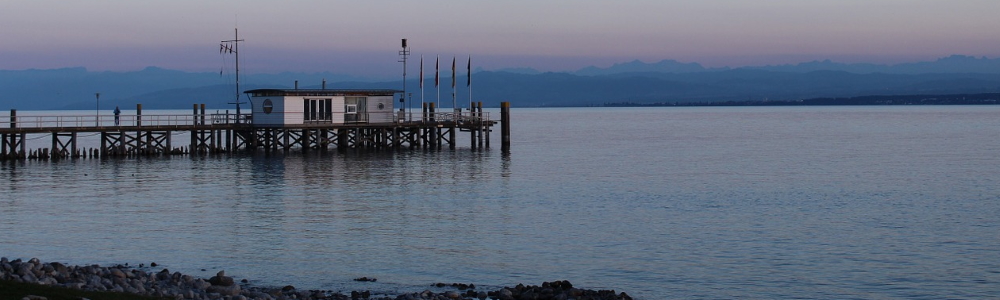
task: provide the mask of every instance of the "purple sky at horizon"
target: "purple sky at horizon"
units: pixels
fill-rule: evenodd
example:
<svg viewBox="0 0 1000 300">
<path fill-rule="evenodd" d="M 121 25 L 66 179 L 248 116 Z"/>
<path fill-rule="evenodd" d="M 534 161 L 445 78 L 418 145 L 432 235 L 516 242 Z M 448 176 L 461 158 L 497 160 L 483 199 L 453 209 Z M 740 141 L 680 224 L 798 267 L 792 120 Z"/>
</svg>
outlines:
<svg viewBox="0 0 1000 300">
<path fill-rule="evenodd" d="M 151 66 L 188 71 L 218 71 L 233 58 L 218 54 L 219 41 L 233 38 L 233 28 L 239 25 L 241 36 L 241 69 L 247 73 L 328 72 L 377 77 L 392 76 L 400 72 L 397 54 L 401 38 L 408 38 L 412 53 L 410 71 L 415 73 L 420 54 L 424 56 L 425 68 L 432 68 L 436 55 L 445 61 L 456 55 L 460 61 L 472 55 L 475 68 L 493 69 L 527 67 L 545 71 L 570 71 L 593 65 L 601 67 L 637 59 L 648 62 L 670 59 L 713 67 L 782 64 L 828 59 L 839 62 L 892 64 L 930 60 L 955 54 L 1000 58 L 1000 19 L 992 15 L 1000 9 L 1000 0 L 934 1 L 910 0 L 754 0 L 683 1 L 675 0 L 599 1 L 470 1 L 448 0 L 408 1 L 326 1 L 312 0 L 278 1 L 112 0 L 94 1 L 8 0 L 0 4 L 0 70 L 85 67 L 93 71 L 129 71 Z"/>
</svg>

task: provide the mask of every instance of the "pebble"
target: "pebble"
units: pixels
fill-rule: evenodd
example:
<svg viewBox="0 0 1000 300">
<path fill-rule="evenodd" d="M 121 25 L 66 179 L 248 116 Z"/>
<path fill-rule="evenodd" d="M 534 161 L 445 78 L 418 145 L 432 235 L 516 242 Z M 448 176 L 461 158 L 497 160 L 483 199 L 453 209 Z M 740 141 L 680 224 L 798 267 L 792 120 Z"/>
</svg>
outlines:
<svg viewBox="0 0 1000 300">
<path fill-rule="evenodd" d="M 493 291 L 477 291 L 474 284 L 450 284 L 438 283 L 432 285 L 440 288 L 449 287 L 460 291 L 445 291 L 439 294 L 426 290 L 416 293 L 372 297 L 372 291 L 354 291 L 347 295 L 332 291 L 298 290 L 290 285 L 279 288 L 253 287 L 246 286 L 247 280 L 240 281 L 245 285 L 237 284 L 222 271 L 210 279 L 201 279 L 164 269 L 154 273 L 121 265 L 110 267 L 102 267 L 97 265 L 81 266 L 67 266 L 60 263 L 43 263 L 36 258 L 25 261 L 19 259 L 11 260 L 0 256 L 0 280 L 57 286 L 89 291 L 114 291 L 179 300 L 193 299 L 204 300 L 341 300 L 357 299 L 378 300 L 462 300 L 481 299 L 507 300 L 522 299 L 552 300 L 575 299 L 606 300 L 633 300 L 625 292 L 617 293 L 613 290 L 588 290 L 575 288 L 569 281 L 544 282 L 541 286 L 526 286 L 522 284 Z M 27 295 L 21 300 L 48 300 L 43 297 Z M 362 277 L 354 280 L 376 282 L 376 278 Z"/>
</svg>

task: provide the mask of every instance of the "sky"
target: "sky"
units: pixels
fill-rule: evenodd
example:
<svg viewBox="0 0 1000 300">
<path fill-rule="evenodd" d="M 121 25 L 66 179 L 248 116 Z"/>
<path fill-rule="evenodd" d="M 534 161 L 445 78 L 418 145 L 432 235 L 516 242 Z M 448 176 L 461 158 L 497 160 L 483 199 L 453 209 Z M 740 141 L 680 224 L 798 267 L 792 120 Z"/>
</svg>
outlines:
<svg viewBox="0 0 1000 300">
<path fill-rule="evenodd" d="M 927 1 L 923 0 L 629 0 L 616 1 L 576 0 L 539 1 L 535 0 L 478 1 L 467 0 L 367 1 L 296 0 L 279 1 L 237 0 L 5 0 L 0 3 L 0 70 L 10 70 L 84 67 L 92 71 L 134 71 L 150 66 L 197 72 L 217 72 L 232 64 L 233 56 L 218 54 L 220 40 L 234 39 L 234 28 L 239 28 L 241 73 L 326 72 L 378 77 L 402 73 L 398 55 L 402 38 L 407 38 L 411 53 L 408 72 L 415 75 L 421 55 L 430 71 L 437 56 L 443 61 L 457 56 L 460 62 L 472 56 L 473 68 L 494 69 L 528 67 L 543 71 L 572 71 L 588 66 L 608 67 L 613 64 L 635 60 L 655 62 L 666 59 L 699 63 L 707 67 L 731 67 L 784 64 L 827 59 L 839 62 L 892 64 L 932 60 L 954 54 L 1000 58 L 1000 0 Z"/>
</svg>

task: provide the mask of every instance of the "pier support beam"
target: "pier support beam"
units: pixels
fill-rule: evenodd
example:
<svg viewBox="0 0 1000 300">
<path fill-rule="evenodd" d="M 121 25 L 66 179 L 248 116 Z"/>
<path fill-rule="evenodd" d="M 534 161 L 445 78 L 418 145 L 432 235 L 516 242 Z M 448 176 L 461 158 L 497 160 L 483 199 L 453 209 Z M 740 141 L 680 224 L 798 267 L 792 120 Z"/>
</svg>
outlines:
<svg viewBox="0 0 1000 300">
<path fill-rule="evenodd" d="M 347 150 L 349 147 L 349 138 L 350 132 L 349 134 L 350 129 L 345 128 L 337 129 L 337 150 L 342 152 Z"/>
<path fill-rule="evenodd" d="M 27 151 L 25 142 L 26 138 L 26 133 L 12 133 L 3 135 L 2 158 L 7 159 L 25 159 Z"/>
<path fill-rule="evenodd" d="M 77 147 L 77 132 L 64 133 L 56 132 L 52 132 L 51 158 L 54 159 L 71 158 L 76 153 Z M 69 137 L 65 140 L 61 139 L 61 137 Z"/>
<path fill-rule="evenodd" d="M 22 133 L 13 132 L 15 133 L 6 133 L 2 135 L 2 145 L 0 145 L 0 158 L 5 159 L 22 159 L 26 158 L 26 146 L 24 142 L 26 139 L 26 133 L 20 132 Z M 10 109 L 10 118 L 9 125 L 11 129 L 17 128 L 17 114 L 16 109 Z"/>
</svg>

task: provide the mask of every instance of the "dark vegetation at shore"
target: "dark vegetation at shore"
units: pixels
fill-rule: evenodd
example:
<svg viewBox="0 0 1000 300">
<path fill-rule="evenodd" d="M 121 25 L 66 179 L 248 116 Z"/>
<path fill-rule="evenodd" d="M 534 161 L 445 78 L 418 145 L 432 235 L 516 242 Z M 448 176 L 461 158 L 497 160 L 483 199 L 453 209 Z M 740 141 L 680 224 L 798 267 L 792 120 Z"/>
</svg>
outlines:
<svg viewBox="0 0 1000 300">
<path fill-rule="evenodd" d="M 1000 93 L 983 93 L 979 94 L 926 95 L 881 95 L 835 98 L 815 98 L 799 100 L 756 100 L 734 101 L 704 102 L 668 102 L 646 103 L 625 102 L 605 103 L 604 107 L 651 107 L 674 106 L 821 106 L 844 105 L 993 105 L 1000 104 Z"/>
</svg>

